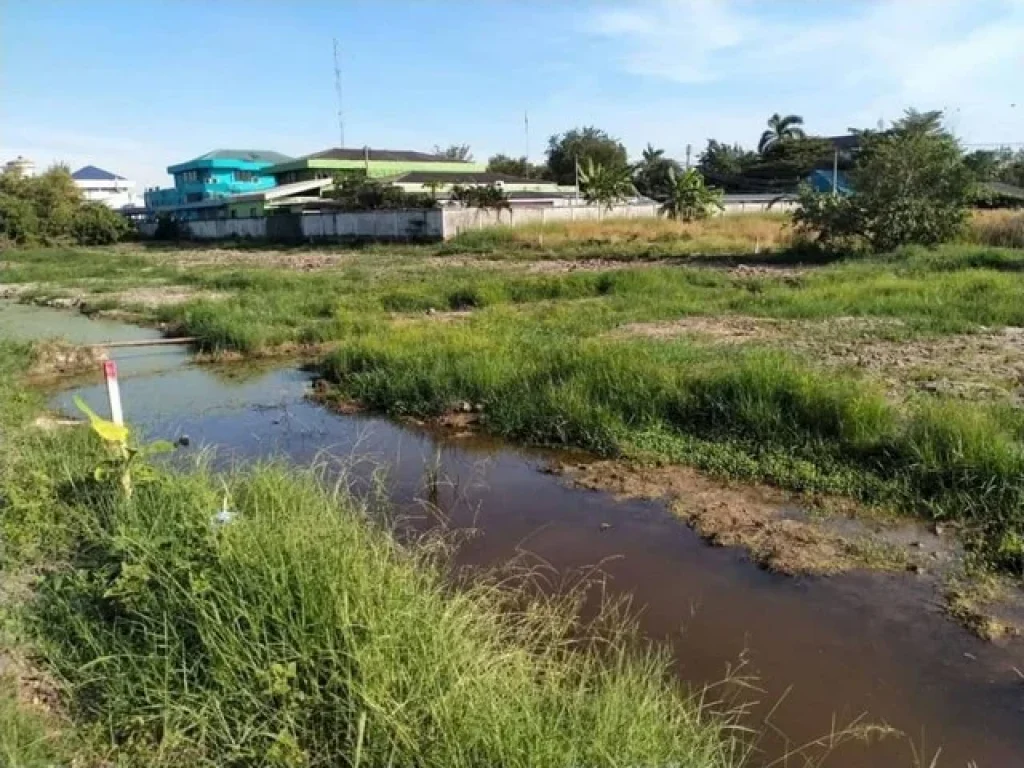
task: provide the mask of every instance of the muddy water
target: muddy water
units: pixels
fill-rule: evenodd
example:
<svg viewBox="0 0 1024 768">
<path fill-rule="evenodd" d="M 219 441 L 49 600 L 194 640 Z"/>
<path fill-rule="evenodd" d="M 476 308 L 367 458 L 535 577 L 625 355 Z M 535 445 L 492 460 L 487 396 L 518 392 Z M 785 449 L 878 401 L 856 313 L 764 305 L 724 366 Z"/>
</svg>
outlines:
<svg viewBox="0 0 1024 768">
<path fill-rule="evenodd" d="M 182 353 L 165 350 L 156 353 L 133 350 L 118 355 L 127 417 L 156 437 L 190 436 L 189 452 L 216 445 L 221 461 L 283 455 L 301 464 L 329 456 L 354 461 L 353 475 L 364 478 L 382 462 L 390 465 L 389 488 L 395 503 L 414 515 L 427 495 L 424 470 L 439 458 L 441 468 L 436 500 L 454 525 L 475 529 L 459 556 L 467 564 L 494 564 L 527 552 L 564 574 L 599 566 L 613 591 L 632 594 L 646 633 L 671 642 L 682 678 L 697 683 L 717 681 L 743 657 L 746 673 L 758 676 L 760 717 L 774 707 L 771 723 L 790 738 L 766 735 L 757 763 L 766 765 L 794 745 L 826 735 L 835 726 L 864 715 L 907 732 L 911 740 L 843 745 L 824 764 L 840 768 L 911 765 L 915 749 L 925 766 L 941 746 L 940 766 L 1024 766 L 1024 682 L 1013 669 L 1024 669 L 1024 651 L 1019 647 L 1002 648 L 979 641 L 941 617 L 926 588 L 909 576 L 850 575 L 829 579 L 791 579 L 762 572 L 734 551 L 707 547 L 657 502 L 619 502 L 602 493 L 567 488 L 560 479 L 540 472 L 547 456 L 477 439 L 447 440 L 374 418 L 333 415 L 305 400 L 309 376 L 295 369 L 182 367 Z M 88 385 L 75 390 L 100 409 L 104 405 L 100 386 Z M 55 396 L 54 405 L 69 408 L 70 391 Z"/>
</svg>

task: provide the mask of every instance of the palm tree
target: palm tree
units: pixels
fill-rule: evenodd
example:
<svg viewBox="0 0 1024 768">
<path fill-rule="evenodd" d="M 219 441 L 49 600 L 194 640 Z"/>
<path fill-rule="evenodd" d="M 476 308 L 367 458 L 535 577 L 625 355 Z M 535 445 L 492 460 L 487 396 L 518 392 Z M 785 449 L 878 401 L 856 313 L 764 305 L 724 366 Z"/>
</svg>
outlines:
<svg viewBox="0 0 1024 768">
<path fill-rule="evenodd" d="M 784 117 L 775 112 L 767 121 L 768 129 L 764 131 L 758 144 L 758 152 L 762 154 L 780 142 L 787 140 L 805 138 L 806 134 L 802 127 L 804 121 L 801 116 L 792 114 Z"/>
</svg>

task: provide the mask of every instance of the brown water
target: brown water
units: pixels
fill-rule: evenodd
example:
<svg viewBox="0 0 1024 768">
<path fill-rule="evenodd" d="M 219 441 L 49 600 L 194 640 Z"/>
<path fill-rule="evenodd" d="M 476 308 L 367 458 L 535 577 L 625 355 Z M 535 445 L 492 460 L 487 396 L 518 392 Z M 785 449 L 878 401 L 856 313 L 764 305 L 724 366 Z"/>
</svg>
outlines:
<svg viewBox="0 0 1024 768">
<path fill-rule="evenodd" d="M 454 526 L 475 528 L 459 556 L 467 564 L 495 564 L 527 552 L 563 575 L 598 566 L 613 592 L 632 594 L 646 634 L 671 642 L 681 677 L 694 683 L 716 682 L 742 659 L 761 687 L 759 717 L 774 707 L 771 723 L 792 740 L 771 734 L 762 739 L 760 763 L 768 764 L 796 744 L 819 738 L 861 716 L 899 728 L 910 738 L 873 744 L 848 743 L 835 750 L 825 764 L 839 768 L 913 765 L 914 749 L 925 766 L 941 746 L 939 766 L 1024 767 L 1024 682 L 1013 667 L 1024 669 L 1024 650 L 1020 644 L 1005 649 L 976 639 L 941 616 L 929 588 L 908 575 L 851 574 L 827 579 L 793 579 L 764 573 L 735 551 L 708 547 L 657 502 L 618 501 L 603 493 L 569 488 L 558 478 L 539 471 L 548 455 L 478 439 L 447 440 L 381 419 L 334 415 L 305 400 L 309 376 L 295 369 L 201 368 L 183 365 L 182 352 L 134 350 L 118 356 L 124 371 L 123 393 L 127 418 L 157 437 L 190 436 L 192 452 L 204 445 L 218 446 L 219 462 L 281 455 L 302 464 L 329 456 L 351 462 L 353 476 L 365 478 L 382 463 L 391 466 L 388 488 L 397 506 L 414 514 L 427 494 L 424 471 L 439 458 L 441 479 L 435 500 Z M 75 390 L 102 409 L 103 397 L 98 385 Z M 56 396 L 54 404 L 67 410 L 71 392 Z M 798 758 L 784 764 L 805 765 Z"/>
</svg>

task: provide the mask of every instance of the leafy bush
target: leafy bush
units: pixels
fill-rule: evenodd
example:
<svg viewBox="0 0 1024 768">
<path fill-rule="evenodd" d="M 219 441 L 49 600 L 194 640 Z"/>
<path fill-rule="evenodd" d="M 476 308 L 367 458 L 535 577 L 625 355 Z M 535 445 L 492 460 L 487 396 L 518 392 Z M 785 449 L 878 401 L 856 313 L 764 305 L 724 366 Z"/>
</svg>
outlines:
<svg viewBox="0 0 1024 768">
<path fill-rule="evenodd" d="M 410 193 L 395 185 L 382 183 L 360 175 L 343 177 L 336 180 L 335 189 L 327 194 L 337 202 L 342 210 L 358 211 L 435 208 L 438 201 L 429 193 Z"/>
<path fill-rule="evenodd" d="M 10 194 L 0 193 L 0 240 L 11 244 L 22 245 L 32 244 L 38 241 L 39 231 L 39 224 L 35 209 L 30 200 Z"/>
<path fill-rule="evenodd" d="M 116 213 L 102 205 L 84 201 L 67 168 L 58 164 L 37 177 L 25 178 L 13 170 L 0 174 L 0 241 L 16 245 L 25 245 L 39 243 L 50 245 L 72 242 L 82 245 L 103 245 L 117 242 L 132 233 L 132 227 Z"/>
<path fill-rule="evenodd" d="M 861 134 L 861 148 L 850 175 L 853 193 L 845 197 L 826 199 L 829 195 L 803 191 L 794 219 L 799 229 L 816 234 L 823 243 L 862 241 L 875 251 L 889 251 L 908 244 L 934 245 L 955 239 L 964 229 L 974 185 L 973 175 L 965 163 L 956 140 L 941 127 L 941 113 L 918 113 L 910 110 L 891 130 L 883 132 L 866 131 Z"/>
<path fill-rule="evenodd" d="M 178 221 L 172 217 L 166 214 L 160 214 L 157 219 L 157 225 L 154 234 L 154 239 L 164 241 L 177 241 L 183 238 L 184 229 Z"/>
<path fill-rule="evenodd" d="M 72 233 L 76 242 L 81 245 L 107 245 L 115 243 L 127 238 L 132 232 L 132 228 L 125 218 L 105 205 L 93 202 L 86 202 L 79 207 L 74 216 L 72 227 Z"/>
<path fill-rule="evenodd" d="M 451 190 L 452 200 L 468 207 L 500 210 L 511 208 L 508 197 L 501 187 L 494 184 L 486 185 L 454 185 Z"/>
</svg>

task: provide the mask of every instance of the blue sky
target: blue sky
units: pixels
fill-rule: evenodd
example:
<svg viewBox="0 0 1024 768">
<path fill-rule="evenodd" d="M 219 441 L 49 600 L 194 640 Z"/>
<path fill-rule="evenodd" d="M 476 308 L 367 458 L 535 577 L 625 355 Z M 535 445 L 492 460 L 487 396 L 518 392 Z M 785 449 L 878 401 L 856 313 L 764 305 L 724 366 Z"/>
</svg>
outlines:
<svg viewBox="0 0 1024 768">
<path fill-rule="evenodd" d="M 949 123 L 965 142 L 1024 142 L 1024 0 L 849 0 L 845 2 L 722 0 L 625 0 L 606 2 L 461 1 L 431 2 L 279 0 L 0 0 L 0 160 L 22 153 L 42 165 L 61 159 L 75 167 L 91 162 L 148 185 L 168 183 L 165 167 L 218 147 L 264 148 L 299 155 L 338 145 L 331 38 L 341 43 L 347 145 L 429 149 L 435 144 L 470 143 L 478 160 L 497 152 L 519 155 L 526 149 L 523 113 L 530 112 L 530 155 L 540 161 L 548 135 L 581 124 L 596 124 L 623 140 L 634 155 L 649 141 L 680 157 L 690 142 L 698 153 L 708 137 L 754 145 L 766 117 L 776 111 L 801 113 L 813 133 L 830 134 L 895 118 L 908 106 L 947 109 Z"/>
</svg>

